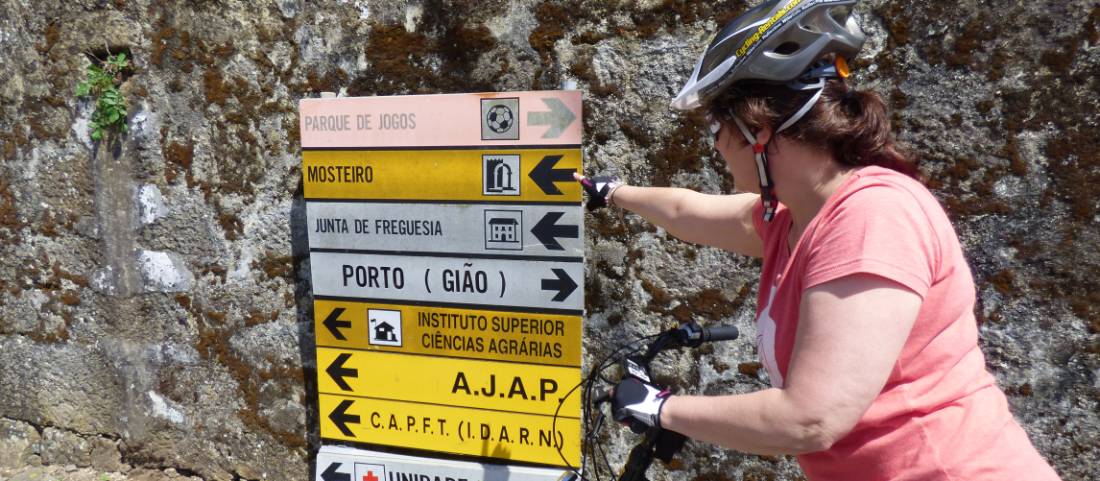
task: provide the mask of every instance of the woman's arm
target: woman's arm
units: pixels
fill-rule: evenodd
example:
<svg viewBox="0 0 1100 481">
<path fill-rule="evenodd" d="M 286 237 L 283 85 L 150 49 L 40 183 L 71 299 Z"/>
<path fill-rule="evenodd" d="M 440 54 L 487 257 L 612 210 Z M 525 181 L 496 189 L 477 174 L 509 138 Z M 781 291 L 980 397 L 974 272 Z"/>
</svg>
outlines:
<svg viewBox="0 0 1100 481">
<path fill-rule="evenodd" d="M 741 254 L 757 257 L 763 256 L 763 245 L 753 226 L 752 211 L 759 198 L 757 194 L 709 195 L 682 188 L 646 187 L 623 185 L 614 191 L 613 204 L 638 214 L 650 222 L 663 228 L 676 237 L 686 241 L 719 248 Z"/>
<path fill-rule="evenodd" d="M 881 391 L 894 367 L 923 301 L 918 294 L 888 279 L 868 274 L 855 274 L 816 286 L 804 291 L 800 308 L 800 320 L 785 386 L 743 395 L 719 396 L 673 396 L 668 399 L 661 410 L 661 426 L 699 440 L 707 441 L 740 451 L 757 454 L 797 454 L 826 450 L 851 430 Z"/>
</svg>

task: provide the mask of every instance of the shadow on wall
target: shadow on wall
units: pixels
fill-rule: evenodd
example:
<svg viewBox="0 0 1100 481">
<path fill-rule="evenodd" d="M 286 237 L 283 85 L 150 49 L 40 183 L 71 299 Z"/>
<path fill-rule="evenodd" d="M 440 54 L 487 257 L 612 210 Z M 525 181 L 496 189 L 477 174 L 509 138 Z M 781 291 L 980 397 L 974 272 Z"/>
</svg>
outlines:
<svg viewBox="0 0 1100 481">
<path fill-rule="evenodd" d="M 306 430 L 304 434 L 308 452 L 309 468 L 311 475 L 316 472 L 316 454 L 320 446 L 318 394 L 313 299 L 307 228 L 306 205 L 303 196 L 303 184 L 300 178 L 294 193 L 289 216 L 294 277 L 294 289 L 297 320 L 300 362 L 303 368 L 304 398 L 306 417 Z"/>
</svg>

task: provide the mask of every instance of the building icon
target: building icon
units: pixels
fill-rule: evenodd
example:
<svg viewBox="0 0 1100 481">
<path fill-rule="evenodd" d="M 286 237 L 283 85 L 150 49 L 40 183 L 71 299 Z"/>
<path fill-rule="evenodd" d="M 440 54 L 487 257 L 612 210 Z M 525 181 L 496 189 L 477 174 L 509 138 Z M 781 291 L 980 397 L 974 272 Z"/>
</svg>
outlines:
<svg viewBox="0 0 1100 481">
<path fill-rule="evenodd" d="M 483 160 L 484 185 L 483 195 L 520 195 L 518 179 L 520 155 L 484 155 Z"/>
<path fill-rule="evenodd" d="M 486 250 L 522 250 L 523 233 L 522 216 L 522 211 L 518 210 L 484 210 L 485 246 Z"/>
<path fill-rule="evenodd" d="M 490 242 L 517 242 L 518 230 L 518 223 L 515 219 L 507 218 L 494 218 L 489 221 L 490 227 Z"/>
<path fill-rule="evenodd" d="M 374 327 L 374 336 L 376 340 L 392 342 L 396 342 L 397 338 L 395 332 L 395 328 L 389 324 L 383 321 L 380 321 Z"/>
<path fill-rule="evenodd" d="M 371 345 L 391 346 L 398 347 L 402 346 L 402 330 L 401 311 L 378 309 L 367 309 L 367 316 L 369 321 L 368 334 L 368 340 Z"/>
</svg>

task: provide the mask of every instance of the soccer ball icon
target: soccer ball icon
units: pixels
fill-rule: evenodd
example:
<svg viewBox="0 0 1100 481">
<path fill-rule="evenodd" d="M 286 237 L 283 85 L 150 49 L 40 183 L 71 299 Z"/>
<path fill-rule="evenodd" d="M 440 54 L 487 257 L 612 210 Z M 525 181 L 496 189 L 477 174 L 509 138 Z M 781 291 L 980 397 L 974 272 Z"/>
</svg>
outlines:
<svg viewBox="0 0 1100 481">
<path fill-rule="evenodd" d="M 515 121 L 513 113 L 511 109 L 504 105 L 495 105 L 489 109 L 486 118 L 487 124 L 492 131 L 498 134 L 503 134 L 511 129 Z"/>
</svg>

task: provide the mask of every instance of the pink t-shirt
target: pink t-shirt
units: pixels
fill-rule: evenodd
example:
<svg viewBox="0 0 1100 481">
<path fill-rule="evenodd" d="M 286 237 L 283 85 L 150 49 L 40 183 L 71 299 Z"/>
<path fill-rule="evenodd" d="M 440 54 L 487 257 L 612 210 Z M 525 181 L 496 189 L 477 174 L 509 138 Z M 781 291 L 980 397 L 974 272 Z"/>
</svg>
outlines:
<svg viewBox="0 0 1100 481">
<path fill-rule="evenodd" d="M 765 249 L 758 304 L 758 349 L 774 386 L 782 388 L 794 344 L 802 292 L 807 288 L 853 274 L 866 273 L 888 278 L 922 296 L 923 302 L 909 336 L 884 388 L 850 433 L 826 451 L 797 456 L 801 466 L 810 480 L 1022 480 L 1035 481 L 1058 480 L 1058 476 L 1035 449 L 1009 411 L 1006 399 L 987 370 L 978 343 L 974 283 L 956 234 L 942 208 L 924 185 L 902 174 L 880 167 L 864 167 L 853 174 L 826 202 L 791 252 L 787 240 L 791 225 L 790 212 L 781 204 L 771 223 L 760 221 L 761 204 L 753 214 Z M 844 319 L 835 319 L 837 329 L 844 329 Z"/>
</svg>

